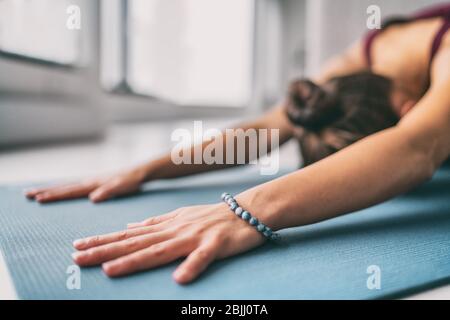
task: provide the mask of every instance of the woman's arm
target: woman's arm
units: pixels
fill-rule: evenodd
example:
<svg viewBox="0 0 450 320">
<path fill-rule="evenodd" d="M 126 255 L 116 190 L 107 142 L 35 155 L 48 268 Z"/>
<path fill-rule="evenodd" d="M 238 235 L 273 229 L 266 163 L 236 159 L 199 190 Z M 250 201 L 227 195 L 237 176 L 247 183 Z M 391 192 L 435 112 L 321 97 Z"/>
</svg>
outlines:
<svg viewBox="0 0 450 320">
<path fill-rule="evenodd" d="M 196 164 L 175 164 L 172 160 L 169 154 L 143 165 L 142 168 L 146 175 L 144 181 L 159 179 L 168 179 L 181 177 L 205 172 L 233 167 L 238 165 L 238 155 L 242 157 L 245 153 L 245 163 L 249 163 L 252 159 L 249 151 L 251 147 L 247 140 L 242 150 L 238 150 L 238 146 L 235 136 L 230 136 L 222 132 L 220 141 L 222 141 L 223 159 L 223 164 L 206 164 L 202 158 L 202 163 Z M 245 123 L 235 126 L 230 129 L 246 131 L 250 129 L 260 130 L 261 129 L 267 129 L 268 134 L 267 139 L 267 152 L 271 152 L 270 130 L 273 129 L 279 130 L 279 145 L 282 145 L 292 137 L 292 127 L 284 111 L 284 107 L 282 104 L 268 111 L 256 120 Z M 192 146 L 181 152 L 186 152 L 191 155 L 191 163 L 193 163 L 193 156 L 196 150 L 203 150 L 215 140 L 207 140 L 198 145 Z M 234 139 L 234 158 L 232 164 L 226 164 L 227 154 L 227 143 L 230 138 Z M 258 152 L 256 156 L 263 156 L 264 154 Z M 259 140 L 256 142 L 259 147 Z M 256 139 L 260 139 L 259 134 Z"/>
<path fill-rule="evenodd" d="M 203 162 L 200 164 L 174 164 L 170 154 L 135 167 L 129 170 L 107 177 L 100 177 L 88 179 L 80 182 L 64 185 L 58 185 L 50 187 L 29 189 L 25 193 L 27 197 L 43 203 L 48 202 L 70 199 L 88 196 L 93 202 L 98 202 L 106 200 L 116 196 L 120 196 L 138 191 L 142 183 L 153 180 L 160 179 L 167 179 L 185 176 L 193 174 L 232 167 L 236 165 L 237 161 L 238 152 L 246 154 L 245 158 L 247 163 L 251 160 L 249 154 L 249 143 L 245 143 L 244 150 L 237 150 L 238 144 L 234 143 L 235 148 L 234 153 L 235 161 L 231 164 L 208 164 Z M 279 129 L 279 145 L 281 145 L 292 137 L 292 127 L 287 117 L 284 112 L 284 106 L 280 105 L 267 112 L 255 120 L 244 123 L 233 128 L 245 130 L 250 129 L 268 129 L 267 146 L 266 150 L 269 152 L 272 145 L 270 139 L 270 129 Z M 190 147 L 182 152 L 189 152 L 192 156 L 197 148 L 203 150 L 214 141 L 209 139 L 201 144 Z M 226 152 L 227 136 L 222 131 L 223 151 L 224 160 L 227 156 Z M 258 152 L 258 156 L 263 154 Z"/>
<path fill-rule="evenodd" d="M 440 53 L 435 59 L 432 75 L 432 86 L 423 98 L 401 121 L 397 126 L 368 137 L 311 166 L 249 190 L 238 196 L 239 202 L 261 214 L 261 219 L 276 229 L 313 223 L 370 206 L 405 192 L 431 177 L 434 171 L 450 156 L 450 81 L 450 49 Z"/>
</svg>

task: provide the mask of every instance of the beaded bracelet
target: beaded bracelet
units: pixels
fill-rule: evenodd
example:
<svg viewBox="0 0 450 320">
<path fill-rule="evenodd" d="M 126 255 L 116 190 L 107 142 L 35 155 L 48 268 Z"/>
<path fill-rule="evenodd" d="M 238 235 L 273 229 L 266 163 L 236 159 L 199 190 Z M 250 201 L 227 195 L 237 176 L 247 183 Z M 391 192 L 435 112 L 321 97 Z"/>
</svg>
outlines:
<svg viewBox="0 0 450 320">
<path fill-rule="evenodd" d="M 239 205 L 231 194 L 224 192 L 221 197 L 222 201 L 228 204 L 229 208 L 239 217 L 246 221 L 252 226 L 256 228 L 256 230 L 263 234 L 267 239 L 272 240 L 278 240 L 280 235 L 274 232 L 267 226 L 261 222 L 255 217 L 252 216 L 249 212 L 245 210 L 241 207 Z"/>
</svg>

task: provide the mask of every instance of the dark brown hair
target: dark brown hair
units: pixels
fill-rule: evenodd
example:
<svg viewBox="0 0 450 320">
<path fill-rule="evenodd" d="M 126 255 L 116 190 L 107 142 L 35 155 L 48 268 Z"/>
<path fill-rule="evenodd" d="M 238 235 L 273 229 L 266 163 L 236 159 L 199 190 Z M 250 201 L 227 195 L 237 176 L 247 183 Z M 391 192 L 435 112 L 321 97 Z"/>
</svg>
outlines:
<svg viewBox="0 0 450 320">
<path fill-rule="evenodd" d="M 399 119 L 393 110 L 390 100 L 390 96 L 392 89 L 392 82 L 388 78 L 367 71 L 333 78 L 320 87 L 308 79 L 302 79 L 292 82 L 289 88 L 288 99 L 286 106 L 286 113 L 291 122 L 295 127 L 294 134 L 299 141 L 305 165 L 313 163 L 369 135 L 395 125 Z"/>
</svg>

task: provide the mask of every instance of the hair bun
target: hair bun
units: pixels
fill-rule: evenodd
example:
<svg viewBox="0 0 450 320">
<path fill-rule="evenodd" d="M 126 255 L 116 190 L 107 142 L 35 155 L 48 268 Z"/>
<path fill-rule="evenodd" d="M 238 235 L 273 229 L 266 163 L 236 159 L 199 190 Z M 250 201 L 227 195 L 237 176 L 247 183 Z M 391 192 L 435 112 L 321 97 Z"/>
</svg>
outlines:
<svg viewBox="0 0 450 320">
<path fill-rule="evenodd" d="M 330 124 L 336 120 L 340 114 L 340 110 L 338 104 L 338 99 L 335 90 L 326 86 L 320 87 L 310 80 L 304 79 L 300 79 L 292 82 L 289 87 L 288 96 L 288 101 L 286 107 L 287 114 L 291 122 L 312 131 L 317 131 Z"/>
</svg>

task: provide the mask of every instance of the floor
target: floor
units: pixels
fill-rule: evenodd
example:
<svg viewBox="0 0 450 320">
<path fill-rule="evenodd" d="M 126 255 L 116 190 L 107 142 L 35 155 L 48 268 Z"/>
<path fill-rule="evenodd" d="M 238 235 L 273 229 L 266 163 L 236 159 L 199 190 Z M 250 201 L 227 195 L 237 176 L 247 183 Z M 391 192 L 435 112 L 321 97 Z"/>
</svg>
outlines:
<svg viewBox="0 0 450 320">
<path fill-rule="evenodd" d="M 58 181 L 73 180 L 113 172 L 147 160 L 169 151 L 174 143 L 170 141 L 171 132 L 177 128 L 193 129 L 193 122 L 171 122 L 173 123 L 131 124 L 115 125 L 110 128 L 103 138 L 96 141 L 82 142 L 16 149 L 8 151 L 0 151 L 0 185 L 11 184 L 37 183 L 50 180 Z M 291 143 L 282 149 L 279 156 L 281 167 L 294 170 L 299 160 L 295 144 Z M 13 290 L 0 253 L 0 299 L 14 298 Z M 409 297 L 409 299 L 450 299 L 450 285 Z M 204 122 L 204 129 L 214 127 L 223 128 L 229 122 L 219 121 Z"/>
</svg>

